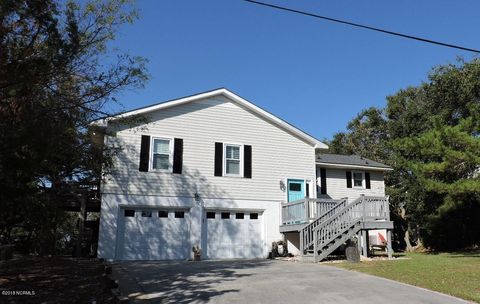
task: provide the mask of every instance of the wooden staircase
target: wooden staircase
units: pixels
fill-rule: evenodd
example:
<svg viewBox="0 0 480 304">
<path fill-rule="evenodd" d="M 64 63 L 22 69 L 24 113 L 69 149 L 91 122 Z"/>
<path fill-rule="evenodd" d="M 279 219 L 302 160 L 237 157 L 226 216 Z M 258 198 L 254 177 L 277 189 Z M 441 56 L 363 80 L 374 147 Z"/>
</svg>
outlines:
<svg viewBox="0 0 480 304">
<path fill-rule="evenodd" d="M 318 217 L 302 228 L 300 232 L 300 242 L 301 252 L 304 253 L 309 250 L 313 250 L 314 242 L 314 231 L 319 225 L 327 220 L 331 217 L 335 215 L 340 209 L 344 208 L 347 204 L 348 198 L 344 198 L 337 201 L 332 200 L 336 204 L 330 204 L 328 210 L 326 210 L 322 213 L 320 213 Z"/>
<path fill-rule="evenodd" d="M 313 255 L 313 262 L 318 262 L 324 259 L 349 239 L 359 234 L 359 231 L 373 229 L 393 229 L 393 223 L 389 221 L 389 212 L 388 197 L 382 197 L 362 196 L 352 202 L 348 203 L 347 197 L 340 200 L 325 200 L 329 208 L 322 213 L 318 213 L 317 217 L 306 224 L 299 230 L 300 234 L 300 250 L 304 257 L 311 260 Z M 316 200 L 320 203 L 324 200 Z"/>
</svg>

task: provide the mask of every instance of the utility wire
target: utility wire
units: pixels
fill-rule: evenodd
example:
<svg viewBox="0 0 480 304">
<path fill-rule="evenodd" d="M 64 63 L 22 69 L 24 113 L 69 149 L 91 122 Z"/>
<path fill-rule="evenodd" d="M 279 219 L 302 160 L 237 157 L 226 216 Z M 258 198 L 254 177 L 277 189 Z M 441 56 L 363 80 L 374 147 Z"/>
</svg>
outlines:
<svg viewBox="0 0 480 304">
<path fill-rule="evenodd" d="M 243 0 L 243 1 L 267 7 L 290 12 L 303 15 L 317 18 L 348 25 L 361 28 L 401 37 L 442 46 L 476 53 L 480 53 L 480 50 L 469 48 L 451 44 L 441 42 L 419 37 L 409 35 L 382 29 L 360 24 L 338 19 L 332 18 L 294 9 L 271 4 L 258 1 L 250 0 Z"/>
</svg>

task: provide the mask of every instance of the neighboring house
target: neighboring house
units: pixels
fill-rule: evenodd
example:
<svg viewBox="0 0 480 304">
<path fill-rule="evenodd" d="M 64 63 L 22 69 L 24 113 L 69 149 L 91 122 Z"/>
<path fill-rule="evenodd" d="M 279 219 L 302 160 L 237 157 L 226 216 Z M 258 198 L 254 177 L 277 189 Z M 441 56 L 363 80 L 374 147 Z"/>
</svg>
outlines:
<svg viewBox="0 0 480 304">
<path fill-rule="evenodd" d="M 320 141 L 226 89 L 219 89 L 134 110 L 95 122 L 98 139 L 106 145 L 120 148 L 114 160 L 114 167 L 101 187 L 102 197 L 98 256 L 111 260 L 163 260 L 192 258 L 192 246 L 200 246 L 203 259 L 264 258 L 268 256 L 272 243 L 286 238 L 292 251 L 307 254 L 314 245 L 299 241 L 299 236 L 306 238 L 313 236 L 315 222 L 324 210 L 334 214 L 355 202 L 362 202 L 362 195 L 380 197 L 382 212 L 388 212 L 388 201 L 384 199 L 383 172 L 391 169 L 387 166 L 353 156 L 320 154 L 329 147 Z M 147 122 L 130 125 L 124 119 L 142 117 Z M 384 220 L 382 225 L 368 228 L 392 228 L 384 215 L 374 220 Z M 360 234 L 357 224 L 349 235 Z M 349 201 L 332 201 L 349 196 Z"/>
</svg>

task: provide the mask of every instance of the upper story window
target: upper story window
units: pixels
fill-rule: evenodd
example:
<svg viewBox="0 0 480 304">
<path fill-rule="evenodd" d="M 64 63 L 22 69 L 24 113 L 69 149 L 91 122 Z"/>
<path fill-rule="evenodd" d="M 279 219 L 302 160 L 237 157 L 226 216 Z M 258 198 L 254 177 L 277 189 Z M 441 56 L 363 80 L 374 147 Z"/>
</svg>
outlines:
<svg viewBox="0 0 480 304">
<path fill-rule="evenodd" d="M 364 188 L 364 172 L 352 172 L 353 186 L 355 188 Z"/>
<path fill-rule="evenodd" d="M 236 176 L 240 176 L 241 174 L 241 146 L 237 145 L 225 144 L 224 147 L 224 152 L 225 158 L 224 156 L 225 167 L 224 165 L 225 171 L 225 175 Z"/>
<path fill-rule="evenodd" d="M 152 138 L 152 170 L 171 171 L 172 165 L 172 146 L 171 139 L 163 138 Z"/>
</svg>

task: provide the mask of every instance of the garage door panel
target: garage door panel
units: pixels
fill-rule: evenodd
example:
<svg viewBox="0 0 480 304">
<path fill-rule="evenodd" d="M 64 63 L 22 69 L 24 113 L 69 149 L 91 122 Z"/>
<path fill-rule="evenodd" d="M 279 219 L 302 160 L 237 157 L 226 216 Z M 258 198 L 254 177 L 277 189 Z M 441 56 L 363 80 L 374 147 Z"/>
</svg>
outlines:
<svg viewBox="0 0 480 304">
<path fill-rule="evenodd" d="M 188 214 L 186 211 L 184 218 L 175 218 L 172 211 L 168 212 L 168 217 L 159 217 L 158 210 L 152 209 L 150 217 L 142 217 L 142 211 L 136 210 L 134 217 L 124 217 L 124 228 L 119 230 L 124 236 L 119 238 L 120 244 L 120 255 L 123 260 L 160 260 L 185 259 L 189 257 L 189 235 Z"/>
<path fill-rule="evenodd" d="M 234 244 L 234 243 L 238 237 L 238 227 L 229 219 L 221 219 L 220 222 L 221 229 L 221 233 L 219 237 L 221 240 L 222 244 L 226 246 L 230 246 Z"/>
<path fill-rule="evenodd" d="M 221 218 L 221 212 L 217 210 L 215 218 L 211 218 L 205 217 L 206 233 L 206 255 L 208 259 L 223 259 L 246 258 L 263 258 L 263 253 L 262 223 L 260 215 L 257 219 L 250 219 L 247 211 L 243 211 L 231 212 L 229 218 Z M 236 218 L 236 213 L 240 213 L 239 218 Z"/>
<path fill-rule="evenodd" d="M 261 237 L 261 228 L 259 223 L 257 219 L 255 223 L 249 222 L 248 225 L 247 235 L 251 237 L 248 237 L 246 241 L 253 241 L 256 239 L 262 238 Z"/>
</svg>

